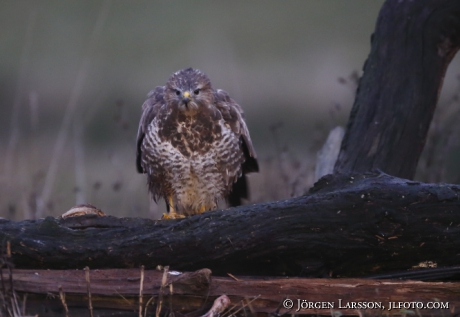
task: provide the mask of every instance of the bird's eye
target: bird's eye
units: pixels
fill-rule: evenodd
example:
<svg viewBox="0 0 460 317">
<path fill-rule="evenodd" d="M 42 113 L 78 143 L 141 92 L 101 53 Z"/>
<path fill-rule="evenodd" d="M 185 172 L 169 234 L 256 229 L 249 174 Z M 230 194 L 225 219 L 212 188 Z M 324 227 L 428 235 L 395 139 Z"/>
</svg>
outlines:
<svg viewBox="0 0 460 317">
<path fill-rule="evenodd" d="M 179 96 L 181 93 L 179 90 L 175 90 L 176 95 Z"/>
<path fill-rule="evenodd" d="M 200 91 L 201 90 L 197 89 L 195 91 L 194 89 L 194 94 L 197 95 L 198 95 Z"/>
</svg>

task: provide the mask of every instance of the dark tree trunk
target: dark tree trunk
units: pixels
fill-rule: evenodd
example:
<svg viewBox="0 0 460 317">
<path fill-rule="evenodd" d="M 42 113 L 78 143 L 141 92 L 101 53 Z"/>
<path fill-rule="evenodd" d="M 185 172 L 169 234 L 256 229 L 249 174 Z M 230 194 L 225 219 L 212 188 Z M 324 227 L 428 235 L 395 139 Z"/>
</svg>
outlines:
<svg viewBox="0 0 460 317">
<path fill-rule="evenodd" d="M 6 221 L 0 222 L 0 241 L 11 241 L 12 262 L 19 268 L 46 268 L 51 269 L 129 267 L 167 265 L 176 270 L 192 270 L 207 267 L 217 274 L 276 275 L 332 276 L 363 276 L 411 269 L 424 261 L 433 261 L 439 266 L 460 265 L 460 186 L 425 184 L 395 178 L 383 175 L 328 176 L 320 180 L 312 194 L 289 200 L 210 212 L 180 220 L 158 221 L 143 219 L 104 217 L 79 217 L 63 219 L 47 218 L 43 220 L 16 222 Z"/>
<path fill-rule="evenodd" d="M 414 177 L 418 161 L 424 146 L 428 130 L 439 95 L 447 67 L 460 46 L 460 0 L 443 0 L 403 1 L 389 0 L 384 3 L 379 15 L 375 32 L 372 38 L 372 48 L 364 67 L 364 72 L 360 81 L 356 99 L 352 109 L 339 156 L 335 166 L 335 172 L 347 173 L 352 172 L 365 172 L 378 169 L 395 176 L 410 179 Z"/>
</svg>

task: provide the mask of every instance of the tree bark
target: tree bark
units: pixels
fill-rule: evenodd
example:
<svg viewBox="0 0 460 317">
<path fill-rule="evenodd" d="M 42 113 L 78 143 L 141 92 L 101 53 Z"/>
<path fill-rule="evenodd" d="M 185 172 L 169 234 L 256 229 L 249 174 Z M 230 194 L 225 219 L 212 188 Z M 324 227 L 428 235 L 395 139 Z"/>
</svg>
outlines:
<svg viewBox="0 0 460 317">
<path fill-rule="evenodd" d="M 424 146 L 429 127 L 441 89 L 446 69 L 460 46 L 460 0 L 393 1 L 389 0 L 385 2 L 380 12 L 372 42 L 370 54 L 364 66 L 364 73 L 360 80 L 357 95 L 350 116 L 339 156 L 335 166 L 335 172 L 347 173 L 354 172 L 365 172 L 377 169 L 398 177 L 410 179 L 414 177 L 418 161 Z"/>
<path fill-rule="evenodd" d="M 262 313 L 331 315 L 331 310 L 346 315 L 357 314 L 374 315 L 397 314 L 401 308 L 389 310 L 391 302 L 415 302 L 426 306 L 434 302 L 447 303 L 448 307 L 443 309 L 425 309 L 418 307 L 418 315 L 448 316 L 460 313 L 460 283 L 449 283 L 410 281 L 398 281 L 359 279 L 315 279 L 287 278 L 211 277 L 211 270 L 205 269 L 194 272 L 167 274 L 163 284 L 163 272 L 134 269 L 90 270 L 90 287 L 93 310 L 99 316 L 111 316 L 115 310 L 124 310 L 123 316 L 137 316 L 140 309 L 149 316 L 154 316 L 161 295 L 163 315 L 169 311 L 196 316 L 204 314 L 218 296 L 226 294 L 231 301 L 228 314 L 242 308 L 248 312 L 250 305 L 253 312 Z M 63 302 L 60 296 L 60 289 L 64 295 L 70 316 L 88 315 L 88 293 L 85 272 L 81 270 L 52 271 L 48 270 L 13 270 L 13 287 L 17 294 L 28 293 L 26 313 L 50 316 L 63 316 Z M 352 306 L 352 302 L 361 304 L 376 305 L 371 309 L 358 309 Z M 293 309 L 285 309 L 282 304 L 285 299 L 292 299 Z M 3 281 L 8 280 L 9 274 L 3 271 Z M 142 289 L 142 301 L 140 301 L 140 289 Z M 301 305 L 302 299 L 308 302 Z M 245 313 L 241 309 L 239 316 Z M 407 311 L 417 311 L 413 308 Z"/>
<path fill-rule="evenodd" d="M 209 212 L 184 219 L 155 221 L 146 219 L 84 216 L 64 219 L 47 218 L 35 221 L 12 222 L 3 220 L 0 224 L 0 241 L 10 241 L 12 261 L 18 268 L 68 269 L 73 268 L 114 268 L 167 265 L 176 270 L 194 270 L 204 267 L 212 269 L 215 274 L 278 275 L 351 277 L 381 274 L 410 269 L 425 261 L 435 262 L 439 266 L 460 265 L 460 186 L 425 184 L 391 177 L 385 174 L 377 175 L 368 174 L 355 176 L 333 175 L 322 178 L 308 195 L 288 200 Z"/>
</svg>

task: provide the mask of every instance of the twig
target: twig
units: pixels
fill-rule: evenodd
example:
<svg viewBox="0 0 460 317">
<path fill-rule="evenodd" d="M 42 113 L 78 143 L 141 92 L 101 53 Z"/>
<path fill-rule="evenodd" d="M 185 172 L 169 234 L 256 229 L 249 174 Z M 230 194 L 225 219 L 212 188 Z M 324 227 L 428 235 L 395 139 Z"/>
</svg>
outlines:
<svg viewBox="0 0 460 317">
<path fill-rule="evenodd" d="M 88 266 L 84 268 L 85 272 L 85 275 L 87 287 L 87 293 L 88 297 L 89 309 L 90 317 L 93 317 L 93 310 L 92 303 L 90 285 L 90 281 L 89 268 Z"/>
<path fill-rule="evenodd" d="M 231 301 L 227 295 L 222 295 L 216 299 L 213 304 L 210 310 L 205 314 L 200 317 L 215 317 L 220 316 L 221 313 L 227 308 Z"/>
<path fill-rule="evenodd" d="M 142 317 L 142 312 L 143 296 L 143 292 L 144 274 L 144 265 L 141 265 L 140 270 L 141 275 L 140 282 L 139 299 L 139 317 Z"/>
<path fill-rule="evenodd" d="M 65 294 L 62 290 L 62 288 L 60 284 L 59 289 L 60 299 L 65 311 L 65 316 L 68 317 L 69 317 L 68 307 L 65 300 Z"/>
<path fill-rule="evenodd" d="M 227 275 L 236 281 L 240 281 L 240 280 L 230 273 L 227 273 Z"/>
<path fill-rule="evenodd" d="M 165 266 L 163 270 L 162 284 L 161 285 L 159 294 L 159 298 L 156 311 L 156 317 L 159 317 L 161 311 L 163 299 L 163 293 L 164 287 L 166 284 L 169 268 L 169 266 Z"/>
</svg>

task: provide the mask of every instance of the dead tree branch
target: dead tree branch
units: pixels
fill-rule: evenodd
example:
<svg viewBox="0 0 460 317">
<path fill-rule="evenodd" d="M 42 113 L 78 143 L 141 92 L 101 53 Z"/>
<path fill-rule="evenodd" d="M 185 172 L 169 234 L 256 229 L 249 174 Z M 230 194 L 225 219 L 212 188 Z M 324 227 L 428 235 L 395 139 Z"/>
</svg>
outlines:
<svg viewBox="0 0 460 317">
<path fill-rule="evenodd" d="M 159 265 L 169 265 L 171 270 L 194 270 L 207 266 L 217 274 L 278 275 L 354 277 L 408 270 L 424 261 L 433 261 L 439 266 L 460 265 L 460 185 L 426 184 L 400 179 L 385 175 L 366 174 L 353 176 L 337 175 L 323 177 L 308 195 L 284 201 L 240 207 L 210 212 L 180 220 L 153 221 L 148 219 L 87 216 L 63 219 L 47 218 L 35 221 L 12 222 L 4 220 L 0 221 L 0 241 L 11 241 L 11 259 L 17 268 L 81 269 L 87 266 L 92 268 L 155 267 Z"/>
</svg>

